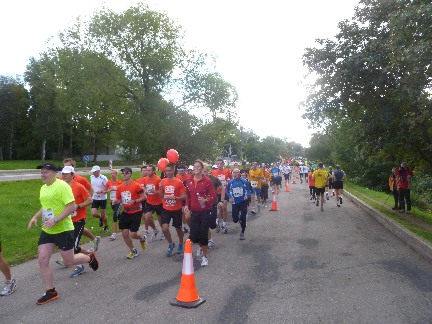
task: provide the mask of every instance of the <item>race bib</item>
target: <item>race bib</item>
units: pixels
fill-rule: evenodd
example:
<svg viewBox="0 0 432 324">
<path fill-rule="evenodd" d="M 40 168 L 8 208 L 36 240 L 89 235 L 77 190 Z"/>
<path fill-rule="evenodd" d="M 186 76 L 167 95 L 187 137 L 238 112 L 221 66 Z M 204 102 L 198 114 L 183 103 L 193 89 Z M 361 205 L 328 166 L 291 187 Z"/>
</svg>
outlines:
<svg viewBox="0 0 432 324">
<path fill-rule="evenodd" d="M 146 192 L 149 194 L 154 194 L 156 192 L 155 189 L 155 185 L 153 184 L 147 184 L 146 187 Z"/>
<path fill-rule="evenodd" d="M 75 211 L 71 213 L 70 216 L 73 217 L 77 216 L 77 212 Z"/>
<path fill-rule="evenodd" d="M 258 181 L 256 181 L 252 180 L 251 182 L 251 186 L 254 188 L 256 188 L 258 185 Z"/>
<path fill-rule="evenodd" d="M 172 199 L 172 195 L 168 195 L 170 196 L 164 196 L 165 200 L 165 203 L 167 207 L 172 207 L 176 206 L 176 199 Z"/>
<path fill-rule="evenodd" d="M 93 196 L 93 200 L 101 200 L 101 194 L 94 193 Z"/>
<path fill-rule="evenodd" d="M 233 197 L 242 197 L 244 193 L 243 187 L 235 187 L 237 188 L 233 188 L 232 193 Z"/>
<path fill-rule="evenodd" d="M 110 200 L 112 201 L 116 199 L 116 191 L 111 190 L 110 193 Z"/>
<path fill-rule="evenodd" d="M 46 222 L 48 219 L 56 217 L 55 216 L 53 210 L 51 208 L 45 209 L 42 208 L 42 218 L 43 222 Z"/>
<path fill-rule="evenodd" d="M 176 206 L 176 199 L 172 199 L 172 195 L 173 196 L 175 191 L 175 187 L 173 186 L 165 186 L 164 190 L 165 194 L 164 196 L 165 200 L 165 205 L 171 207 Z"/>
<path fill-rule="evenodd" d="M 127 204 L 131 199 L 131 192 L 127 191 L 125 191 L 121 193 L 122 201 L 123 204 Z"/>
</svg>

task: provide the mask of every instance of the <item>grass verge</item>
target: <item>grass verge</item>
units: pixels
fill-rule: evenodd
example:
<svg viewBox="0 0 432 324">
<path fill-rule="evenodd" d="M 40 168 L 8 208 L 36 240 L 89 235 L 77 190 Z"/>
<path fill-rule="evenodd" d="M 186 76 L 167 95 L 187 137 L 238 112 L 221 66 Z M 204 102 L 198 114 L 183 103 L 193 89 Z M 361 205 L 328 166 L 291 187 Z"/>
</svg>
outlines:
<svg viewBox="0 0 432 324">
<path fill-rule="evenodd" d="M 413 207 L 410 214 L 400 214 L 390 209 L 394 203 L 393 197 L 391 193 L 387 193 L 376 191 L 347 182 L 344 184 L 344 188 L 352 194 L 360 199 L 372 207 L 398 223 L 402 226 L 431 243 L 432 243 L 432 215 Z"/>
<path fill-rule="evenodd" d="M 40 188 L 44 184 L 39 180 L 26 180 L 24 181 L 16 181 L 0 182 L 0 237 L 2 248 L 2 253 L 10 265 L 14 265 L 28 260 L 37 257 L 37 244 L 41 229 L 40 227 L 41 223 L 39 218 L 38 227 L 33 227 L 29 230 L 27 227 L 29 221 L 40 208 L 39 197 Z M 110 233 L 104 233 L 102 228 L 99 227 L 99 219 L 91 216 L 91 206 L 87 207 L 87 222 L 86 226 L 95 235 L 104 236 L 112 234 Z M 109 203 L 107 209 L 108 225 L 112 228 L 113 213 Z M 88 243 L 88 238 L 82 236 L 81 243 Z M 140 177 L 139 172 L 135 172 L 134 179 Z"/>
</svg>

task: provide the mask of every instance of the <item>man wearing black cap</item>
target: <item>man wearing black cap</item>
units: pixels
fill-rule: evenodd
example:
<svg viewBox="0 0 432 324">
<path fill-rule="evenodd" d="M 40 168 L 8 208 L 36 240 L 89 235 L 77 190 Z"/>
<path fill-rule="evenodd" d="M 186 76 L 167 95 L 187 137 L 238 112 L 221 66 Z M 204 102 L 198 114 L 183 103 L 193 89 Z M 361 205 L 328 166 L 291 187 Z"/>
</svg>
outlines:
<svg viewBox="0 0 432 324">
<path fill-rule="evenodd" d="M 42 218 L 42 230 L 38 244 L 38 259 L 41 276 L 44 282 L 46 291 L 44 295 L 35 302 L 39 305 L 44 304 L 60 298 L 54 286 L 52 269 L 49 264 L 51 256 L 54 252 L 55 245 L 59 247 L 61 255 L 66 265 L 76 265 L 86 263 L 95 271 L 98 269 L 98 261 L 94 252 L 87 255 L 80 253 L 74 254 L 74 227 L 71 219 L 71 215 L 77 208 L 71 187 L 65 182 L 56 178 L 56 174 L 59 169 L 53 163 L 46 163 L 38 167 L 41 171 L 41 178 L 44 183 L 40 191 L 40 202 L 42 207 L 31 219 L 28 225 L 29 229 L 38 222 L 38 218 Z"/>
<path fill-rule="evenodd" d="M 117 205 L 121 202 L 124 207 L 119 219 L 119 229 L 120 229 L 124 240 L 130 251 L 126 258 L 132 259 L 138 256 L 138 252 L 133 244 L 132 239 L 136 239 L 140 241 L 142 250 L 145 250 L 147 246 L 145 236 L 138 233 L 141 222 L 142 210 L 142 206 L 141 202 L 145 200 L 146 196 L 143 189 L 140 184 L 132 180 L 132 169 L 128 167 L 121 169 L 123 180 L 123 184 L 119 185 L 116 192 L 116 199 L 112 202 Z"/>
</svg>

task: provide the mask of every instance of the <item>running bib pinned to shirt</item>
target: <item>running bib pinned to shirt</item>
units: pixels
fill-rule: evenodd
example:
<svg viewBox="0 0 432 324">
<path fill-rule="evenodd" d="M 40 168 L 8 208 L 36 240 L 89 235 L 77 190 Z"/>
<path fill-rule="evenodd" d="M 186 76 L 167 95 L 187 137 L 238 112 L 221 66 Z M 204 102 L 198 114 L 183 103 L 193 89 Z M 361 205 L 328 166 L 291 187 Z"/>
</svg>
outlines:
<svg viewBox="0 0 432 324">
<path fill-rule="evenodd" d="M 131 199 L 131 192 L 127 191 L 125 191 L 121 193 L 122 201 L 123 204 L 127 204 Z"/>
<path fill-rule="evenodd" d="M 232 193 L 233 197 L 241 197 L 245 194 L 244 193 L 243 187 L 236 187 L 232 189 Z"/>
<path fill-rule="evenodd" d="M 49 221 L 48 220 L 48 219 L 53 218 L 55 217 L 53 209 L 49 208 L 46 209 L 42 208 L 42 218 L 43 222 Z"/>
<path fill-rule="evenodd" d="M 251 186 L 254 188 L 258 187 L 258 181 L 256 181 L 252 180 L 251 182 Z"/>
<path fill-rule="evenodd" d="M 117 186 L 112 186 L 110 189 L 110 200 L 112 201 L 116 199 L 116 196 Z"/>
<path fill-rule="evenodd" d="M 155 189 L 155 185 L 153 184 L 147 184 L 146 187 L 146 192 L 149 194 L 155 194 L 156 190 Z"/>
</svg>

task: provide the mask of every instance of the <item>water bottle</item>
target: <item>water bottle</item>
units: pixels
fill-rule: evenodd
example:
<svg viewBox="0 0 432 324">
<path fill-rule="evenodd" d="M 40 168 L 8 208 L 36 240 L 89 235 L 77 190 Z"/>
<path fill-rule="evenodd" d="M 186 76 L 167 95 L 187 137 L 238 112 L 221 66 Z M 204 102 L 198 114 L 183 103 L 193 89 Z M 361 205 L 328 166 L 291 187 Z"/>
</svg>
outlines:
<svg viewBox="0 0 432 324">
<path fill-rule="evenodd" d="M 205 204 L 206 203 L 202 202 L 198 199 L 198 201 L 200 205 L 201 208 L 204 208 L 205 206 Z M 198 194 L 197 192 L 197 196 L 199 199 L 200 195 L 199 192 Z"/>
</svg>

